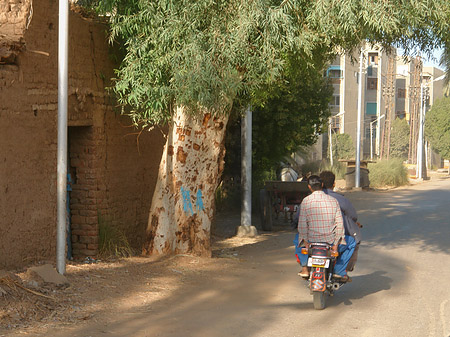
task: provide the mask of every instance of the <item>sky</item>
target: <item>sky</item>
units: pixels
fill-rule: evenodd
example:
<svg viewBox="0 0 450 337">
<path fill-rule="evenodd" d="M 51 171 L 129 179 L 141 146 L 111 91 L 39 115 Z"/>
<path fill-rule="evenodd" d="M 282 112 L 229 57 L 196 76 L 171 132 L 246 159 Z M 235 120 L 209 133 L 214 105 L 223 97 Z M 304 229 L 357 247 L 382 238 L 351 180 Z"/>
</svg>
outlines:
<svg viewBox="0 0 450 337">
<path fill-rule="evenodd" d="M 441 49 L 436 49 L 433 51 L 433 55 L 436 60 L 427 60 L 425 57 L 427 56 L 424 56 L 424 66 L 432 66 L 440 69 L 443 70 L 441 66 L 439 66 L 439 61 L 443 50 Z M 403 49 L 399 48 L 397 48 L 397 55 L 403 55 Z"/>
<path fill-rule="evenodd" d="M 439 61 L 442 53 L 442 49 L 435 49 L 433 53 L 433 56 L 438 60 L 432 61 L 434 60 L 424 60 L 424 66 L 433 66 L 438 68 L 442 70 L 443 70 L 442 67 L 439 66 Z"/>
</svg>

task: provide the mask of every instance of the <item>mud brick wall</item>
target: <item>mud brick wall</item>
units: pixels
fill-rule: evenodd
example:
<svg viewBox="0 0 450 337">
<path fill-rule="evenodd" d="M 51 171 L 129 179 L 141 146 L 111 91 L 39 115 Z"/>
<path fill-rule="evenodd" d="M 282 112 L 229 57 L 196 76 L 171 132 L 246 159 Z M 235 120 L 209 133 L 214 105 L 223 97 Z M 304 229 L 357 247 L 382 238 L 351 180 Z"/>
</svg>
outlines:
<svg viewBox="0 0 450 337">
<path fill-rule="evenodd" d="M 105 33 L 105 26 L 83 18 L 72 11 L 70 15 L 69 46 L 69 144 L 68 156 L 73 180 L 70 202 L 72 230 L 71 241 L 75 257 L 94 256 L 98 251 L 98 234 L 99 220 L 106 224 L 119 226 L 126 234 L 132 245 L 138 249 L 142 243 L 164 141 L 160 131 L 144 132 L 138 137 L 129 119 L 116 113 L 104 88 L 112 73 L 113 66 Z M 13 63 L 0 63 L 0 268 L 15 268 L 40 260 L 54 260 L 56 252 L 56 161 L 57 139 L 57 26 L 58 2 L 50 0 L 34 0 L 33 5 L 33 17 L 23 37 L 24 49 L 18 54 Z"/>
</svg>

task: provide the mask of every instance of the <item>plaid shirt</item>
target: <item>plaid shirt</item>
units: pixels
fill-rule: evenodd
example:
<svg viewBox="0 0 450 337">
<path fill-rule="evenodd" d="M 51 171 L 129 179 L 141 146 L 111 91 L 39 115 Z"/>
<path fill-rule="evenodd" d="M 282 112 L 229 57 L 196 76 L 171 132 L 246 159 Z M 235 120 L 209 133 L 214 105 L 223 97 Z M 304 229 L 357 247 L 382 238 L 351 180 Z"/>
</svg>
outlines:
<svg viewBox="0 0 450 337">
<path fill-rule="evenodd" d="M 304 198 L 301 204 L 298 228 L 299 232 L 299 243 L 303 239 L 310 242 L 326 242 L 330 244 L 337 244 L 340 238 L 344 238 L 345 233 L 342 216 L 338 201 L 334 198 L 326 194 L 322 191 L 314 191 L 312 194 Z"/>
</svg>

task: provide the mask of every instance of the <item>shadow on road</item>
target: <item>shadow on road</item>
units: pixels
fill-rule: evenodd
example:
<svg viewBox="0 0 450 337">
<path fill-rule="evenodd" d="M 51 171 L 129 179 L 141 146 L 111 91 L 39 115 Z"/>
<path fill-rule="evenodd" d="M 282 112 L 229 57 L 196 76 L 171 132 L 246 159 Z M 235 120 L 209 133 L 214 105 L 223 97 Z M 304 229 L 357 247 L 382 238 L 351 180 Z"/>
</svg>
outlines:
<svg viewBox="0 0 450 337">
<path fill-rule="evenodd" d="M 385 275 L 388 273 L 385 271 L 375 271 L 374 273 L 358 276 L 354 276 L 351 283 L 347 284 L 336 292 L 334 296 L 329 299 L 328 306 L 336 306 L 342 303 L 345 305 L 351 305 L 353 304 L 352 300 L 359 300 L 382 291 L 391 289 L 393 279 Z"/>
<path fill-rule="evenodd" d="M 393 280 L 389 277 L 384 275 L 388 273 L 384 271 L 376 271 L 370 274 L 369 274 L 352 277 L 352 282 L 343 286 L 331 296 L 327 297 L 326 307 L 335 307 L 341 304 L 348 305 L 352 305 L 354 300 L 360 300 L 379 292 L 391 289 L 391 287 Z M 304 301 L 294 302 L 273 305 L 276 307 L 287 307 L 298 310 L 312 311 L 312 295 Z"/>
<path fill-rule="evenodd" d="M 348 197 L 353 203 L 358 212 L 360 222 L 364 225 L 363 232 L 363 239 L 366 244 L 376 246 L 384 246 L 390 248 L 400 247 L 404 245 L 413 244 L 423 249 L 442 252 L 450 254 L 450 226 L 448 220 L 450 216 L 450 209 L 448 202 L 450 198 L 450 181 L 445 180 L 433 183 L 430 182 L 418 189 L 416 188 L 393 190 L 382 192 L 366 192 L 348 193 Z M 428 186 L 429 190 L 424 188 Z"/>
</svg>

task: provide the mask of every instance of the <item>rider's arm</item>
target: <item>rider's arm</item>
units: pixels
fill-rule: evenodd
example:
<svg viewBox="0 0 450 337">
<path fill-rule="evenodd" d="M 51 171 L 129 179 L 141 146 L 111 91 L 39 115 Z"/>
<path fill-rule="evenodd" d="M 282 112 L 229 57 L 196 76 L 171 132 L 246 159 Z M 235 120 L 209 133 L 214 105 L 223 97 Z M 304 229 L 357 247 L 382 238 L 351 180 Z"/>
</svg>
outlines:
<svg viewBox="0 0 450 337">
<path fill-rule="evenodd" d="M 333 245 L 337 247 L 341 240 L 344 241 L 345 233 L 345 232 L 341 210 L 339 206 L 339 204 L 337 204 L 335 218 L 335 231 L 334 229 L 335 239 Z"/>
<path fill-rule="evenodd" d="M 306 215 L 306 210 L 305 203 L 302 203 L 300 207 L 299 221 L 298 224 L 299 237 L 299 241 L 300 243 L 303 239 L 305 241 L 303 242 L 308 242 L 308 225 Z"/>
</svg>

